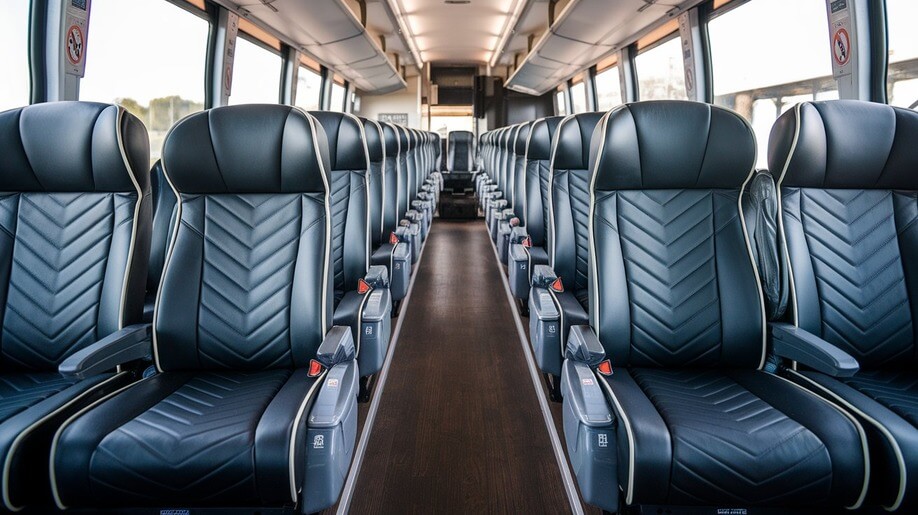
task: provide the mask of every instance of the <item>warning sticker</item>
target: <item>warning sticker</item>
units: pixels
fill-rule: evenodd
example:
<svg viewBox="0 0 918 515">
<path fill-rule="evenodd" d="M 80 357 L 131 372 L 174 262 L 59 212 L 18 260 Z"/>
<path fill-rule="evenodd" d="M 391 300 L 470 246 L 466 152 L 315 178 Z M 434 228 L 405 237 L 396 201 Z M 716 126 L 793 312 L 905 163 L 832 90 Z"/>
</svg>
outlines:
<svg viewBox="0 0 918 515">
<path fill-rule="evenodd" d="M 850 41 L 850 37 L 846 29 L 842 27 L 836 30 L 833 36 L 833 56 L 836 63 L 841 66 L 846 65 L 850 59 L 850 52 L 851 46 Z"/>
<path fill-rule="evenodd" d="M 84 39 L 82 29 L 76 25 L 71 25 L 67 32 L 67 50 L 66 55 L 71 64 L 78 65 L 82 63 L 84 52 Z"/>
</svg>

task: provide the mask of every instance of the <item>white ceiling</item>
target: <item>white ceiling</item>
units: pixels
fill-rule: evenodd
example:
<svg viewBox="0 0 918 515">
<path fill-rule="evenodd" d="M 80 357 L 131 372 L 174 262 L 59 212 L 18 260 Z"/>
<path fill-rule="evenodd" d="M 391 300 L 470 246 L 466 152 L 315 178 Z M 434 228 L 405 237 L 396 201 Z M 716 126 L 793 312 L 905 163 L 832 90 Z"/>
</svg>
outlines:
<svg viewBox="0 0 918 515">
<path fill-rule="evenodd" d="M 392 0 L 393 5 L 400 11 L 408 26 L 409 35 L 415 42 L 424 62 L 438 63 L 442 62 L 486 64 L 490 61 L 502 34 L 509 29 L 508 25 L 514 10 L 519 9 L 525 4 L 527 0 L 472 0 L 467 4 L 448 4 L 443 0 Z"/>
</svg>

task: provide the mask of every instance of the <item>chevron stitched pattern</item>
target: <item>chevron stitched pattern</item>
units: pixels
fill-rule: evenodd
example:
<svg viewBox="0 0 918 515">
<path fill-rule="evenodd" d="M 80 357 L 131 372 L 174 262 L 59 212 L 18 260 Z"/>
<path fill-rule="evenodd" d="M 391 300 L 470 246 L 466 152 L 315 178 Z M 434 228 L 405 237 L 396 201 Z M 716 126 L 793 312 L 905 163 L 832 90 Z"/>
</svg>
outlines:
<svg viewBox="0 0 918 515">
<path fill-rule="evenodd" d="M 97 447 L 92 457 L 90 474 L 94 495 L 101 499 L 111 496 L 117 498 L 143 499 L 155 504 L 166 498 L 173 503 L 214 500 L 223 505 L 234 502 L 255 504 L 258 500 L 255 476 L 255 457 L 254 447 L 255 429 L 266 408 L 291 373 L 277 370 L 249 374 L 234 372 L 200 374 L 143 413 L 107 435 Z"/>
<path fill-rule="evenodd" d="M 65 389 L 74 384 L 77 380 L 65 378 L 57 373 L 37 373 L 33 374 L 21 373 L 20 374 L 0 375 L 0 422 L 4 421 L 22 411 Z"/>
<path fill-rule="evenodd" d="M 865 368 L 881 366 L 903 358 L 913 359 L 914 336 L 909 302 L 899 248 L 892 192 L 880 190 L 826 190 L 794 189 L 785 192 L 784 204 L 800 208 L 786 210 L 788 216 L 798 215 L 802 221 L 820 299 L 823 337 L 850 353 Z"/>
<path fill-rule="evenodd" d="M 204 257 L 198 326 L 198 354 L 202 366 L 242 370 L 292 366 L 291 348 L 289 338 L 289 311 L 294 269 L 301 233 L 301 195 L 211 195 L 206 198 L 204 241 Z"/>
<path fill-rule="evenodd" d="M 714 244 L 715 232 L 712 192 L 699 190 L 645 190 L 618 192 L 618 226 L 625 268 L 630 289 L 632 330 L 631 363 L 640 366 L 704 366 L 718 363 L 721 345 L 721 317 Z"/>
<path fill-rule="evenodd" d="M 714 371 L 637 369 L 630 372 L 666 422 L 673 439 L 673 461 L 670 492 L 667 501 L 676 504 L 720 505 L 731 500 L 743 505 L 770 504 L 810 504 L 828 498 L 832 484 L 830 457 L 822 442 L 810 431 L 763 401 L 730 378 Z"/>
<path fill-rule="evenodd" d="M 844 380 L 845 383 L 877 401 L 891 410 L 909 422 L 914 426 L 918 427 L 918 373 L 907 371 L 874 370 L 876 371 L 861 371 L 853 377 Z"/>
<path fill-rule="evenodd" d="M 550 220 L 549 206 L 550 200 L 550 194 L 549 185 L 550 173 L 549 162 L 540 159 L 537 166 L 539 177 L 538 176 L 539 183 L 544 232 L 543 241 L 546 248 L 550 248 L 549 240 Z"/>
<path fill-rule="evenodd" d="M 590 207 L 589 174 L 588 170 L 569 170 L 567 174 L 568 192 L 570 196 L 571 216 L 574 227 L 576 248 L 575 253 L 576 261 L 574 287 L 575 292 L 588 289 L 589 259 L 589 211 Z"/>
<path fill-rule="evenodd" d="M 346 227 L 349 199 L 351 192 L 351 172 L 346 170 L 337 170 L 332 172 L 331 183 L 332 244 L 332 258 L 335 298 L 336 303 L 343 297 L 345 288 L 344 265 L 344 240 L 346 233 Z"/>
<path fill-rule="evenodd" d="M 4 365 L 34 370 L 56 369 L 58 364 L 71 353 L 97 340 L 98 309 L 109 256 L 113 228 L 132 221 L 129 216 L 116 220 L 115 213 L 133 213 L 133 209 L 119 209 L 122 205 L 135 203 L 136 195 L 101 193 L 25 193 L 20 196 L 18 217 L 7 301 L 2 330 L 2 352 Z"/>
</svg>

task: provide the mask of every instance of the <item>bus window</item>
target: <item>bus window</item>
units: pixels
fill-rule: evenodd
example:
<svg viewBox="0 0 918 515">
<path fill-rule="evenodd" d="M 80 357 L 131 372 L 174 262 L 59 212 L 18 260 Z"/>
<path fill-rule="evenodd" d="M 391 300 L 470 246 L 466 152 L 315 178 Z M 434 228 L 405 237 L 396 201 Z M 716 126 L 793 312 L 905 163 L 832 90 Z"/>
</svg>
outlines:
<svg viewBox="0 0 918 515">
<path fill-rule="evenodd" d="M 240 34 L 236 41 L 231 92 L 229 103 L 231 105 L 254 103 L 278 103 L 280 92 L 280 77 L 282 61 L 281 57 L 276 53 L 248 40 Z"/>
<path fill-rule="evenodd" d="M 825 0 L 753 0 L 733 8 L 729 5 L 719 14 L 716 10 L 708 25 L 713 73 L 713 88 L 716 104 L 736 110 L 751 123 L 758 142 L 757 166 L 766 167 L 767 145 L 770 131 L 777 116 L 803 101 L 838 99 L 837 85 L 833 78 L 827 44 L 829 37 Z M 775 32 L 780 32 L 781 37 L 775 38 Z M 767 41 L 767 49 L 761 45 Z"/>
<path fill-rule="evenodd" d="M 330 111 L 345 111 L 345 95 L 346 91 L 344 87 L 333 81 L 331 88 Z"/>
<path fill-rule="evenodd" d="M 581 81 L 571 86 L 573 114 L 581 113 L 587 111 L 587 105 L 586 90 L 584 82 Z"/>
<path fill-rule="evenodd" d="M 914 109 L 918 108 L 918 40 L 915 36 L 912 25 L 918 17 L 918 4 L 913 0 L 886 0 L 887 16 L 889 60 L 887 82 L 889 104 L 896 106 Z"/>
<path fill-rule="evenodd" d="M 622 100 L 621 89 L 618 66 L 613 66 L 599 73 L 595 77 L 595 84 L 598 101 L 598 111 L 607 111 L 623 103 Z"/>
<path fill-rule="evenodd" d="M 30 84 L 28 54 L 29 0 L 5 0 L 3 8 L 4 12 L 0 19 L 0 63 L 3 63 L 4 72 L 0 81 L 0 111 L 23 106 L 30 103 Z"/>
<path fill-rule="evenodd" d="M 295 105 L 306 110 L 316 110 L 320 109 L 319 102 L 321 83 L 321 76 L 308 67 L 300 66 L 298 72 Z"/>
<path fill-rule="evenodd" d="M 638 77 L 639 96 L 640 100 L 687 99 L 684 82 L 683 61 L 681 49 L 681 41 L 677 33 L 674 37 L 643 52 L 639 53 L 635 59 L 636 72 Z"/>
<path fill-rule="evenodd" d="M 566 105 L 564 95 L 564 91 L 557 91 L 555 96 L 556 110 L 557 115 L 561 116 L 565 116 L 568 114 L 566 109 Z"/>
<path fill-rule="evenodd" d="M 79 99 L 120 104 L 143 121 L 149 131 L 152 161 L 158 160 L 165 134 L 175 122 L 190 114 L 204 109 L 206 51 L 209 26 L 206 20 L 165 0 L 93 0 L 87 50 L 85 76 L 80 82 Z M 150 41 L 156 41 L 156 52 L 149 52 Z M 162 35 L 162 27 L 169 27 L 168 38 Z"/>
</svg>

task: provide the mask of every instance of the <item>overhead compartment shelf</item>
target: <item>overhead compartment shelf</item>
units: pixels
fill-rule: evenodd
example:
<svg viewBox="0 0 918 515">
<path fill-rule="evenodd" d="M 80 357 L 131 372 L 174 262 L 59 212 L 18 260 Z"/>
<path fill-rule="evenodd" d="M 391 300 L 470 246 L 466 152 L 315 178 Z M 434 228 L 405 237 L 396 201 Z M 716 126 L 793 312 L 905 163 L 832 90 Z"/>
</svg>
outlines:
<svg viewBox="0 0 918 515">
<path fill-rule="evenodd" d="M 507 88 L 527 93 L 540 95 L 554 88 L 563 81 L 597 62 L 606 55 L 635 39 L 661 20 L 665 21 L 699 3 L 699 0 L 692 0 L 675 5 L 658 3 L 644 0 L 620 0 L 613 2 L 606 0 L 571 0 L 548 30 L 543 34 L 523 61 L 507 81 Z"/>
<path fill-rule="evenodd" d="M 241 12 L 250 20 L 271 29 L 292 46 L 304 51 L 345 77 L 359 89 L 373 93 L 386 93 L 405 88 L 407 84 L 375 39 L 362 25 L 360 21 L 342 0 L 275 0 L 270 2 L 230 5 L 226 6 Z"/>
</svg>

